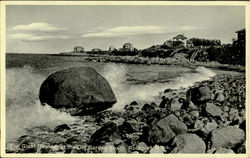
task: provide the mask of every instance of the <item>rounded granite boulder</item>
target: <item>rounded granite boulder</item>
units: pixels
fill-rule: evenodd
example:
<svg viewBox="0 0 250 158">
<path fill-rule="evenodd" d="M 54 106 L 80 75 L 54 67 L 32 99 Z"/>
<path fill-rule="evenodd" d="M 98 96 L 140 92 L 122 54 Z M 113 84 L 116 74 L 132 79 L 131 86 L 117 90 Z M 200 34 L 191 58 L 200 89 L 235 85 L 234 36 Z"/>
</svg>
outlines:
<svg viewBox="0 0 250 158">
<path fill-rule="evenodd" d="M 73 67 L 64 70 L 58 71 L 50 75 L 42 84 L 40 88 L 39 98 L 42 104 L 46 103 L 54 108 L 76 109 L 72 115 L 82 115 L 93 114 L 97 112 L 105 110 L 111 107 L 117 102 L 116 98 L 107 80 L 102 76 L 94 69 L 89 67 Z"/>
</svg>

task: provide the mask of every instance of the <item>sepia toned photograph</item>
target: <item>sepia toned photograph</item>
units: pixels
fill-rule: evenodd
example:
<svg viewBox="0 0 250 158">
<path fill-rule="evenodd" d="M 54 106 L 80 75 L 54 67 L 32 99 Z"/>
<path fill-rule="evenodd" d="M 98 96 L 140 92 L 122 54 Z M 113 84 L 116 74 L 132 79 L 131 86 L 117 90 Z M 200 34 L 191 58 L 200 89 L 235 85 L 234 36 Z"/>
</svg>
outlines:
<svg viewBox="0 0 250 158">
<path fill-rule="evenodd" d="M 135 3 L 131 2 L 121 3 L 78 3 L 49 4 L 40 2 L 33 4 L 6 4 L 0 8 L 4 8 L 4 35 L 0 37 L 5 41 L 4 47 L 1 51 L 1 95 L 4 101 L 1 98 L 1 154 L 21 156 L 27 154 L 42 155 L 51 154 L 57 155 L 72 154 L 88 155 L 93 154 L 136 154 L 140 155 L 161 154 L 165 156 L 175 154 L 204 154 L 213 156 L 221 154 L 236 154 L 248 156 L 247 124 L 248 114 L 247 101 L 249 97 L 247 91 L 247 70 L 248 56 L 246 52 L 248 44 L 246 36 L 248 31 L 247 2 L 229 5 L 213 4 L 187 5 L 177 5 L 165 3 Z"/>
</svg>

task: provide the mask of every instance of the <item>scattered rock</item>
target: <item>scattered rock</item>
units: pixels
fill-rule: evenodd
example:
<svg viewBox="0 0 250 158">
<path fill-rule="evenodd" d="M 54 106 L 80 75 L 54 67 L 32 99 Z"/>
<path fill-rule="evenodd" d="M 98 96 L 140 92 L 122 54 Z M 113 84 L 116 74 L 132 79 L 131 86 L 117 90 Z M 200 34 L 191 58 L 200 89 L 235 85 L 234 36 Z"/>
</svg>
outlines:
<svg viewBox="0 0 250 158">
<path fill-rule="evenodd" d="M 182 135 L 178 135 L 175 137 L 171 146 L 174 146 L 173 151 L 172 149 L 171 153 L 205 153 L 206 147 L 206 146 L 203 140 L 195 134 L 180 134 Z"/>
<path fill-rule="evenodd" d="M 167 104 L 169 101 L 169 99 L 167 97 L 166 99 L 164 95 L 162 99 L 162 100 L 159 106 L 159 108 L 166 108 Z"/>
<path fill-rule="evenodd" d="M 186 100 L 189 101 L 191 100 L 195 105 L 197 105 L 202 102 L 206 102 L 206 101 L 210 100 L 210 88 L 206 86 L 202 85 L 201 86 L 193 88 L 192 88 L 187 91 Z"/>
<path fill-rule="evenodd" d="M 180 103 L 178 98 L 172 98 L 169 102 L 168 108 L 169 106 L 170 110 L 174 111 L 179 110 L 182 106 L 182 104 Z"/>
<path fill-rule="evenodd" d="M 165 151 L 166 153 L 165 147 L 163 146 L 155 145 L 154 147 L 150 149 L 149 153 L 152 154 L 164 154 Z"/>
<path fill-rule="evenodd" d="M 116 98 L 109 84 L 105 78 L 100 75 L 97 71 L 92 68 L 88 67 L 75 67 L 59 71 L 58 71 L 50 75 L 42 84 L 40 89 L 39 98 L 42 104 L 46 103 L 51 106 L 55 108 L 78 108 L 77 112 L 72 115 L 79 115 L 95 113 L 99 112 L 111 107 L 116 102 Z"/>
<path fill-rule="evenodd" d="M 155 106 L 154 105 L 146 104 L 142 107 L 142 109 L 140 110 L 145 111 L 150 111 L 155 109 Z"/>
<path fill-rule="evenodd" d="M 56 127 L 55 126 L 54 133 L 60 132 L 66 130 L 70 130 L 70 128 L 67 124 L 63 124 L 61 125 L 60 125 Z"/>
<path fill-rule="evenodd" d="M 150 126 L 144 133 L 143 137 L 145 137 L 141 140 L 145 140 L 148 144 L 164 144 L 168 143 L 170 139 L 171 139 L 176 136 L 174 135 L 182 134 L 187 132 L 187 126 L 177 118 L 174 114 L 170 114 L 170 115 L 164 118 L 163 118 Z"/>
<path fill-rule="evenodd" d="M 89 141 L 90 146 L 91 145 L 93 145 L 97 146 L 105 143 L 106 142 L 111 142 L 115 140 L 120 138 L 120 137 L 118 133 L 118 128 L 116 124 L 112 122 L 109 122 L 105 124 L 92 135 Z"/>
<path fill-rule="evenodd" d="M 245 134 L 243 130 L 239 129 L 238 127 L 232 126 L 227 126 L 225 127 L 224 127 L 217 129 L 212 132 L 212 136 L 211 140 L 212 142 L 212 146 L 216 148 L 222 147 L 226 148 L 230 148 L 234 147 L 234 146 L 244 142 L 245 138 Z"/>
<path fill-rule="evenodd" d="M 230 108 L 229 113 L 229 120 L 232 121 L 236 120 L 238 118 L 238 114 L 239 114 L 237 109 L 233 108 Z"/>
<path fill-rule="evenodd" d="M 219 102 L 223 102 L 225 99 L 224 95 L 221 93 L 217 93 L 215 96 L 215 100 Z"/>
<path fill-rule="evenodd" d="M 144 142 L 140 142 L 136 147 L 136 151 L 139 151 L 141 153 L 147 153 L 149 149 L 149 148 Z"/>
<path fill-rule="evenodd" d="M 135 120 L 135 119 L 132 119 L 125 121 L 119 128 L 122 133 L 126 133 L 131 134 L 129 133 L 139 132 L 139 128 L 138 121 Z"/>
<path fill-rule="evenodd" d="M 196 110 L 194 110 L 188 113 L 192 116 L 192 118 L 196 119 L 199 118 L 199 112 Z"/>
<path fill-rule="evenodd" d="M 211 103 L 207 103 L 206 106 L 206 112 L 212 116 L 221 116 L 222 112 L 222 109 L 219 107 Z"/>
</svg>

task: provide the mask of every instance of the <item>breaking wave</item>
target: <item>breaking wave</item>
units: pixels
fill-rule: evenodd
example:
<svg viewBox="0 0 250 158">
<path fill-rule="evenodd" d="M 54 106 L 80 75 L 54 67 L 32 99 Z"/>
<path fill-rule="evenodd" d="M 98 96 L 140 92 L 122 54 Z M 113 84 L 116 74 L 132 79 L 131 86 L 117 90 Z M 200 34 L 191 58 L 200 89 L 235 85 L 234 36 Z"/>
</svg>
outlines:
<svg viewBox="0 0 250 158">
<path fill-rule="evenodd" d="M 48 106 L 41 106 L 38 96 L 39 96 L 39 90 L 40 86 L 47 76 L 34 72 L 35 69 L 25 66 L 21 68 L 16 68 L 6 69 L 6 141 L 10 141 L 24 134 L 26 128 L 45 125 L 57 125 L 61 123 L 69 123 L 74 121 L 77 119 L 64 112 L 61 112 Z M 193 85 L 194 83 L 209 79 L 215 75 L 212 71 L 203 67 L 198 67 L 193 71 L 179 75 L 169 82 L 163 83 L 137 84 L 131 84 L 127 81 L 127 77 L 130 73 L 126 65 L 120 64 L 114 64 L 108 63 L 99 72 L 108 80 L 117 98 L 117 103 L 113 106 L 112 110 L 122 110 L 125 105 L 135 100 L 138 101 L 153 101 L 158 94 L 168 88 L 174 89 L 185 88 Z"/>
<path fill-rule="evenodd" d="M 199 82 L 206 80 L 208 80 L 212 77 L 216 75 L 216 74 L 211 71 L 211 70 L 204 67 L 199 67 L 197 68 L 192 72 L 182 74 L 171 81 L 166 83 L 152 83 L 140 85 L 130 85 L 126 80 L 127 67 L 124 65 L 111 64 L 104 67 L 104 71 L 102 73 L 103 76 L 107 79 L 111 86 L 115 94 L 117 99 L 117 103 L 113 106 L 113 110 L 123 110 L 124 106 L 135 100 L 138 101 L 145 101 L 145 102 L 149 101 L 153 102 L 158 95 L 159 97 L 159 93 L 164 91 L 164 90 L 169 88 L 171 89 L 175 89 L 186 88 L 192 86 L 194 83 Z"/>
</svg>

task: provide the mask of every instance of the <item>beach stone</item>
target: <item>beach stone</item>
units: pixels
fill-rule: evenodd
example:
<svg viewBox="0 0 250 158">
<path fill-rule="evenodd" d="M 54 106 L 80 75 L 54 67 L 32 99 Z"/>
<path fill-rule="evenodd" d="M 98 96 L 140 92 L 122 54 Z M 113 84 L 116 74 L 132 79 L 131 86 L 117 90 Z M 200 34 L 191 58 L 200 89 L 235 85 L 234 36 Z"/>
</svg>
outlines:
<svg viewBox="0 0 250 158">
<path fill-rule="evenodd" d="M 47 104 L 55 108 L 66 108 L 64 109 L 72 108 L 76 108 L 78 112 L 73 115 L 80 115 L 96 113 L 104 110 L 108 108 L 112 107 L 113 104 L 117 102 L 116 98 L 109 84 L 105 78 L 98 73 L 95 69 L 88 67 L 75 67 L 59 71 L 58 71 L 48 76 L 46 80 L 42 84 L 40 88 L 39 98 L 42 104 L 46 103 Z"/>
<path fill-rule="evenodd" d="M 175 111 L 181 109 L 182 105 L 179 101 L 179 99 L 177 98 L 172 98 L 169 102 L 168 108 L 169 106 L 170 110 Z"/>
<path fill-rule="evenodd" d="M 235 152 L 233 150 L 224 148 L 220 148 L 214 152 L 217 154 L 221 154 L 224 153 L 227 154 L 225 153 L 230 154 L 235 154 Z"/>
<path fill-rule="evenodd" d="M 144 142 L 140 142 L 140 143 L 136 145 L 136 151 L 138 151 L 142 153 L 147 153 L 149 149 L 149 148 Z"/>
<path fill-rule="evenodd" d="M 172 144 L 170 145 L 174 147 L 171 152 L 172 153 L 205 153 L 206 147 L 206 146 L 203 140 L 195 134 L 180 134 L 182 135 L 177 135 L 174 139 Z"/>
<path fill-rule="evenodd" d="M 143 140 L 144 140 L 149 144 L 154 144 L 152 145 L 159 144 L 165 144 L 169 142 L 169 140 L 176 136 L 176 135 L 186 133 L 187 131 L 187 126 L 177 118 L 174 114 L 170 114 L 170 115 L 161 119 L 155 123 L 150 126 L 144 133 L 142 141 Z"/>
<path fill-rule="evenodd" d="M 225 100 L 225 96 L 221 93 L 216 93 L 215 98 L 215 100 L 219 102 L 223 102 Z"/>
<path fill-rule="evenodd" d="M 193 105 L 195 104 L 191 101 L 189 101 L 188 104 L 188 108 L 195 110 L 198 109 L 196 105 Z"/>
<path fill-rule="evenodd" d="M 166 108 L 167 104 L 169 101 L 169 99 L 167 97 L 166 99 L 164 95 L 162 99 L 162 100 L 159 106 L 159 108 Z"/>
<path fill-rule="evenodd" d="M 229 107 L 228 106 L 224 106 L 223 109 L 224 112 L 228 112 L 229 111 Z"/>
<path fill-rule="evenodd" d="M 166 152 L 165 147 L 163 146 L 155 145 L 154 147 L 150 149 L 149 153 L 152 154 L 164 154 L 162 153 Z"/>
<path fill-rule="evenodd" d="M 222 109 L 218 106 L 215 105 L 211 103 L 206 103 L 206 112 L 212 116 L 221 116 L 223 112 L 222 113 Z"/>
<path fill-rule="evenodd" d="M 205 134 L 206 133 L 208 134 L 214 130 L 218 127 L 218 124 L 215 122 L 208 122 L 204 127 Z"/>
<path fill-rule="evenodd" d="M 145 111 L 150 111 L 155 109 L 156 107 L 154 105 L 146 104 L 142 107 L 142 109 L 140 110 Z"/>
<path fill-rule="evenodd" d="M 191 88 L 187 91 L 186 98 L 187 101 L 191 101 L 190 100 L 196 105 L 202 102 L 206 102 L 206 101 L 210 100 L 211 96 L 210 88 L 204 85 L 201 85 L 201 86 L 193 88 Z"/>
<path fill-rule="evenodd" d="M 130 120 L 125 121 L 119 128 L 122 133 L 130 133 L 139 132 L 139 128 L 138 121 L 134 119 L 130 119 Z"/>
<path fill-rule="evenodd" d="M 54 133 L 60 132 L 66 130 L 70 130 L 70 128 L 67 124 L 63 124 L 61 125 L 60 125 L 54 128 Z"/>
<path fill-rule="evenodd" d="M 199 112 L 196 110 L 191 111 L 189 112 L 192 117 L 193 118 L 197 118 L 195 119 L 199 118 Z"/>
<path fill-rule="evenodd" d="M 231 121 L 235 121 L 233 120 L 237 119 L 238 115 L 239 115 L 238 110 L 234 108 L 230 108 L 229 113 L 228 111 L 229 115 L 229 120 Z"/>
<path fill-rule="evenodd" d="M 222 147 L 226 148 L 230 148 L 234 147 L 234 146 L 244 142 L 245 138 L 245 134 L 244 131 L 235 126 L 225 126 L 227 127 L 218 128 L 220 129 L 216 129 L 212 132 L 211 143 L 212 141 L 212 146 L 216 148 Z"/>
<path fill-rule="evenodd" d="M 118 131 L 119 131 L 117 126 L 116 123 L 111 122 L 107 122 L 109 123 L 106 123 L 92 135 L 89 141 L 90 146 L 91 145 L 93 145 L 97 146 L 105 143 L 106 142 L 111 142 L 117 140 L 115 139 L 120 139 L 120 137 L 118 133 Z"/>
</svg>

